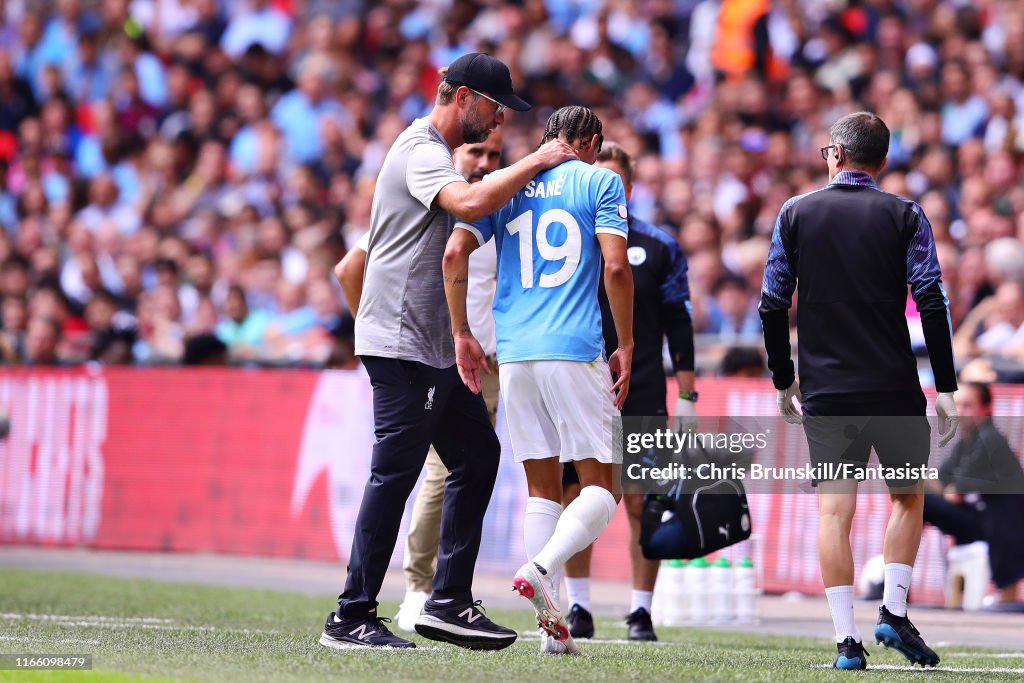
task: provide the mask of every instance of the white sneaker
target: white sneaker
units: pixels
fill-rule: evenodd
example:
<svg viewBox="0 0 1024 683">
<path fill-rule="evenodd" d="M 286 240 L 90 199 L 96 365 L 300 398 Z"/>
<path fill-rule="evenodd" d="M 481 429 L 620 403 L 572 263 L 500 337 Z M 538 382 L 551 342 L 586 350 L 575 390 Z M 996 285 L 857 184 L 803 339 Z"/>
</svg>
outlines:
<svg viewBox="0 0 1024 683">
<path fill-rule="evenodd" d="M 415 624 L 429 595 L 425 592 L 407 591 L 396 618 L 398 629 L 410 633 L 415 633 Z"/>
<path fill-rule="evenodd" d="M 528 562 L 519 569 L 513 578 L 513 588 L 530 601 L 536 612 L 538 626 L 559 642 L 564 644 L 571 638 L 568 626 L 552 596 L 555 592 L 554 585 L 550 578 L 542 574 L 538 566 L 532 562 Z"/>
</svg>

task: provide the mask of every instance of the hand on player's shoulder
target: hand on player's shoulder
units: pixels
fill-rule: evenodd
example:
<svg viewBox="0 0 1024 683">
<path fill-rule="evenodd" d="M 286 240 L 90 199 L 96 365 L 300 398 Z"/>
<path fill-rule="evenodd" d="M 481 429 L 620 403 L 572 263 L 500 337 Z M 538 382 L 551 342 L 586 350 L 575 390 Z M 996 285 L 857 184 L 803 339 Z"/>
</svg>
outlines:
<svg viewBox="0 0 1024 683">
<path fill-rule="evenodd" d="M 554 167 L 560 164 L 573 159 L 578 159 L 578 155 L 575 149 L 568 144 L 560 140 L 551 140 L 540 147 L 534 154 L 541 166 L 545 169 Z"/>
</svg>

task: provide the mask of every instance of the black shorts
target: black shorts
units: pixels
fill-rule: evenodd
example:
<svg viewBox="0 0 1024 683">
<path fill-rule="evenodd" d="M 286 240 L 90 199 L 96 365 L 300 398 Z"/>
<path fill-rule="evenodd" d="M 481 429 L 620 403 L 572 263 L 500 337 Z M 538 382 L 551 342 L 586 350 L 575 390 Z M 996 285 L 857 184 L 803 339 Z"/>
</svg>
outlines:
<svg viewBox="0 0 1024 683">
<path fill-rule="evenodd" d="M 873 448 L 886 474 L 883 478 L 890 488 L 911 486 L 920 480 L 919 470 L 928 464 L 931 427 L 925 415 L 926 401 L 921 391 L 862 394 L 819 394 L 806 397 L 801 403 L 804 420 L 803 426 L 808 443 L 811 463 L 818 475 L 812 483 L 825 480 L 856 478 L 867 464 Z"/>
</svg>

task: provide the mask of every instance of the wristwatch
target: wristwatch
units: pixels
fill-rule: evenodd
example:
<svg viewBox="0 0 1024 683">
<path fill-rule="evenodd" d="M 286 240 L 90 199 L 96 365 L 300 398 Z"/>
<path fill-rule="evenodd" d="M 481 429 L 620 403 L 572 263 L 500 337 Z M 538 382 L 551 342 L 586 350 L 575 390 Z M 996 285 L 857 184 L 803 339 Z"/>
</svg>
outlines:
<svg viewBox="0 0 1024 683">
<path fill-rule="evenodd" d="M 679 398 L 690 401 L 696 403 L 698 399 L 698 392 L 694 391 L 690 391 L 686 392 L 679 392 Z"/>
</svg>

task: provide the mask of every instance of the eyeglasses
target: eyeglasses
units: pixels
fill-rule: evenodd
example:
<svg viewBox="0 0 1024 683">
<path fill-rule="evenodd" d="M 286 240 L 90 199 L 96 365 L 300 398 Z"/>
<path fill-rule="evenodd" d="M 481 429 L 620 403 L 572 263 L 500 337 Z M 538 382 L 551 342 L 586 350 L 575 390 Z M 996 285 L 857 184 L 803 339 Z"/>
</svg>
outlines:
<svg viewBox="0 0 1024 683">
<path fill-rule="evenodd" d="M 820 148 L 820 150 L 823 160 L 828 160 L 828 154 L 830 150 L 834 149 L 838 149 L 841 145 L 833 144 L 828 146 Z M 843 149 L 848 151 L 847 147 Z"/>
<path fill-rule="evenodd" d="M 470 88 L 470 91 L 483 98 L 495 104 L 497 108 L 495 114 L 496 115 L 500 115 L 506 111 L 507 107 L 499 102 L 493 98 L 485 94 Z"/>
</svg>

